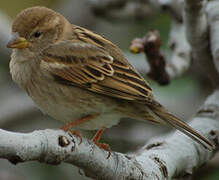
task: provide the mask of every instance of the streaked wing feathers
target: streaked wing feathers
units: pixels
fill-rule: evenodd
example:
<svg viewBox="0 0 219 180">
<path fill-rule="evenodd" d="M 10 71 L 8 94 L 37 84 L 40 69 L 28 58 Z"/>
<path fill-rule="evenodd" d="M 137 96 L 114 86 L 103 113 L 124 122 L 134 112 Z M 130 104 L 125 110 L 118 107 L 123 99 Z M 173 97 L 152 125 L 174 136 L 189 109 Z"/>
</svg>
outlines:
<svg viewBox="0 0 219 180">
<path fill-rule="evenodd" d="M 127 100 L 133 100 L 144 101 L 150 99 L 152 95 L 151 92 L 151 88 L 147 84 L 143 78 L 139 75 L 131 65 L 124 61 L 118 60 L 113 57 L 105 50 L 93 45 L 81 42 L 79 43 L 75 42 L 68 40 L 70 41 L 64 41 L 52 46 L 47 49 L 43 51 L 42 56 L 41 67 L 48 71 L 59 83 L 78 86 L 82 87 L 94 92 L 110 96 Z"/>
</svg>

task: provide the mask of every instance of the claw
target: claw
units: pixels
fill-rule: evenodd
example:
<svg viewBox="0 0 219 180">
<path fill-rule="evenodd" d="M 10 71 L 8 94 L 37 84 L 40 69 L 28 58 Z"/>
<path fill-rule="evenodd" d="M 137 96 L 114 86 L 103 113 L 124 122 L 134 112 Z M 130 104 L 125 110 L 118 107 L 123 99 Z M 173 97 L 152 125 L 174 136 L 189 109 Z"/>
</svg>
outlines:
<svg viewBox="0 0 219 180">
<path fill-rule="evenodd" d="M 80 138 L 79 146 L 82 142 L 82 136 L 81 132 L 77 130 L 70 131 L 70 133 L 74 135 L 75 135 Z"/>
</svg>

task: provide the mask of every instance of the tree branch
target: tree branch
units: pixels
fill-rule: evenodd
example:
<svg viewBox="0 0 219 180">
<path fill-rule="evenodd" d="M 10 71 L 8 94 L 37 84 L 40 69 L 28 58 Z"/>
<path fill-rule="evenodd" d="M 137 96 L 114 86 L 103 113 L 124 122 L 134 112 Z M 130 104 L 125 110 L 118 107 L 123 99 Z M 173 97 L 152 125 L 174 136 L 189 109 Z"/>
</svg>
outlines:
<svg viewBox="0 0 219 180">
<path fill-rule="evenodd" d="M 185 25 L 182 18 L 183 6 L 184 1 L 180 0 L 174 0 L 176 1 L 168 0 L 153 0 L 151 1 L 149 0 L 150 4 L 156 9 L 159 9 L 167 12 L 171 14 L 172 19 L 170 32 L 169 34 L 169 38 L 168 45 L 171 51 L 171 54 L 169 62 L 165 60 L 169 57 L 164 55 L 163 54 L 160 49 L 158 49 L 158 53 L 154 53 L 154 57 L 159 55 L 160 54 L 163 58 L 165 61 L 163 68 L 155 70 L 157 71 L 161 71 L 156 75 L 162 79 L 160 80 L 164 79 L 164 81 L 160 81 L 159 79 L 154 76 L 151 78 L 156 81 L 161 85 L 166 85 L 173 79 L 183 75 L 186 71 L 187 72 L 190 67 L 191 63 L 191 49 L 189 44 L 186 38 L 185 31 Z M 148 58 L 147 57 L 147 61 L 151 62 L 150 58 L 148 55 L 152 52 L 145 52 L 145 54 Z M 141 52 L 144 52 L 144 47 L 145 43 L 144 42 L 142 46 L 143 48 Z M 144 41 L 148 35 L 146 35 L 146 36 L 142 38 L 142 41 Z M 149 71 L 154 71 L 152 67 Z M 167 83 L 162 83 L 162 82 L 166 82 Z"/>
<path fill-rule="evenodd" d="M 169 61 L 166 67 L 166 70 L 171 80 L 172 79 L 182 76 L 185 72 L 187 72 L 190 67 L 191 63 L 191 50 L 190 45 L 189 45 L 187 40 L 186 39 L 185 30 L 185 26 L 184 24 L 173 19 L 172 19 L 170 32 L 169 35 L 168 45 L 171 50 L 172 53 Z"/>
<path fill-rule="evenodd" d="M 165 137 L 160 138 L 156 138 L 142 148 L 139 152 L 128 155 L 115 152 L 112 152 L 110 158 L 107 159 L 108 152 L 98 148 L 92 141 L 83 138 L 81 145 L 80 143 L 80 139 L 72 135 L 61 130 L 48 130 L 41 130 L 30 133 L 15 133 L 3 130 L 0 130 L 0 157 L 7 159 L 13 164 L 17 164 L 18 162 L 37 161 L 52 164 L 57 164 L 64 162 L 75 165 L 84 170 L 86 176 L 96 179 L 110 180 L 112 179 L 119 180 L 124 179 L 128 180 L 135 179 L 171 179 L 174 177 L 190 174 L 196 169 L 208 161 L 212 156 L 214 152 L 208 151 L 191 139 L 178 131 Z M 219 91 L 217 90 L 209 97 L 190 125 L 204 135 L 210 140 L 213 141 L 217 148 L 215 152 L 219 149 L 219 142 Z"/>
<path fill-rule="evenodd" d="M 172 51 L 172 54 L 169 61 L 165 60 L 168 58 L 161 52 L 161 39 L 158 31 L 154 30 L 150 31 L 142 38 L 137 38 L 133 40 L 130 46 L 131 52 L 135 53 L 139 53 L 144 52 L 150 65 L 150 70 L 146 73 L 149 77 L 157 82 L 161 85 L 165 85 L 169 84 L 170 80 L 178 77 L 184 74 L 189 69 L 191 62 L 191 49 L 185 37 L 185 27 L 182 23 L 172 20 L 171 30 L 170 32 L 168 45 Z"/>
<path fill-rule="evenodd" d="M 130 51 L 134 53 L 137 53 L 144 52 L 147 57 L 147 61 L 148 61 L 150 67 L 150 71 L 147 73 L 148 77 L 149 77 L 157 82 L 161 85 L 165 85 L 169 83 L 170 79 L 168 74 L 166 71 L 166 61 L 163 54 L 160 50 L 162 42 L 161 40 L 160 33 L 156 30 L 152 30 L 148 32 L 147 35 L 142 38 L 137 38 L 133 40 L 130 47 Z"/>
<path fill-rule="evenodd" d="M 111 152 L 111 157 L 107 159 L 108 152 L 100 149 L 91 141 L 84 138 L 81 144 L 79 138 L 60 130 L 41 130 L 26 134 L 22 133 L 15 133 L 3 130 L 0 130 L 0 158 L 7 159 L 14 164 L 19 162 L 36 161 L 52 164 L 57 164 L 63 162 L 75 165 L 84 170 L 86 176 L 96 179 L 110 180 L 112 179 L 119 180 L 124 179 L 128 180 L 141 179 L 169 179 L 190 174 L 197 168 L 201 166 L 207 162 L 219 148 L 219 90 L 215 90 L 213 94 L 209 97 L 193 119 L 190 125 L 204 135 L 215 144 L 216 148 L 215 152 L 210 152 L 189 138 L 178 131 L 168 135 L 153 139 L 138 152 L 133 153 L 129 155 L 115 152 Z M 218 72 L 216 70 L 213 63 L 214 62 L 218 71 L 218 47 L 213 38 L 217 38 L 216 25 L 217 20 L 216 13 L 212 11 L 213 5 L 208 12 L 210 23 L 210 35 L 212 50 L 212 56 L 210 51 L 207 17 L 205 13 L 206 1 L 196 0 L 191 1 L 186 0 L 185 12 L 187 35 L 192 48 L 192 53 L 195 60 L 200 61 L 201 65 L 205 70 L 206 74 L 208 74 L 215 86 L 219 84 Z M 187 43 L 186 47 L 189 47 Z"/>
<path fill-rule="evenodd" d="M 215 65 L 213 64 L 213 60 L 210 48 L 209 38 L 208 23 L 205 8 L 206 10 L 206 5 L 207 1 L 205 0 L 197 0 L 189 1 L 191 0 L 187 0 L 185 1 L 185 5 L 184 12 L 185 10 L 184 16 L 186 28 L 186 32 L 187 38 L 192 48 L 192 55 L 195 61 L 199 62 L 200 65 L 203 71 L 208 76 L 211 81 L 213 86 L 217 86 L 219 84 L 219 80 L 218 73 L 215 68 Z"/>
<path fill-rule="evenodd" d="M 207 10 L 208 16 L 208 20 L 210 32 L 210 40 L 211 52 L 214 60 L 214 64 L 217 70 L 218 73 L 219 71 L 219 37 L 219 31 L 218 33 L 219 25 L 219 10 L 218 12 L 219 6 L 219 2 L 217 1 L 210 1 L 208 4 Z"/>
</svg>

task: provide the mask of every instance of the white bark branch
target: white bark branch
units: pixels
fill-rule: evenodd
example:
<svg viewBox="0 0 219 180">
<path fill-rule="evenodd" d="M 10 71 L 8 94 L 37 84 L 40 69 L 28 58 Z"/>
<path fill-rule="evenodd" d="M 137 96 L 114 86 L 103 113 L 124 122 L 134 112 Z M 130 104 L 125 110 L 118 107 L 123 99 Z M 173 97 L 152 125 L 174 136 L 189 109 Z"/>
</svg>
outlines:
<svg viewBox="0 0 219 180">
<path fill-rule="evenodd" d="M 214 60 L 214 64 L 217 70 L 218 73 L 219 71 L 219 37 L 219 5 L 219 1 L 210 1 L 208 4 L 207 12 L 208 14 L 208 20 L 210 31 L 210 42 L 212 55 Z"/>
<path fill-rule="evenodd" d="M 195 61 L 198 61 L 202 68 L 203 72 L 207 72 L 206 74 L 209 78 L 214 86 L 216 86 L 219 84 L 219 80 L 218 73 L 215 68 L 215 65 L 213 64 L 213 60 L 210 48 L 209 37 L 208 24 L 206 12 L 206 5 L 207 1 L 205 0 L 187 0 L 185 1 L 185 5 L 184 12 L 185 10 L 184 16 L 186 28 L 187 38 L 192 48 L 192 54 Z"/>
<path fill-rule="evenodd" d="M 191 61 L 191 49 L 186 38 L 185 32 L 185 28 L 184 24 L 181 23 L 173 19 L 172 18 L 171 29 L 170 31 L 168 45 L 172 52 L 171 58 L 166 67 L 166 70 L 171 80 L 172 79 L 182 76 L 190 67 Z"/>
<path fill-rule="evenodd" d="M 214 153 L 205 149 L 188 137 L 177 131 L 169 136 L 155 139 L 149 143 L 138 152 L 131 155 L 127 155 L 115 152 L 112 152 L 110 158 L 107 159 L 108 152 L 100 149 L 89 140 L 83 138 L 81 145 L 80 143 L 80 139 L 61 130 L 51 130 L 41 130 L 26 134 L 22 133 L 15 133 L 3 130 L 0 130 L 0 157 L 6 159 L 15 164 L 19 162 L 36 161 L 52 164 L 57 164 L 63 162 L 69 163 L 75 165 L 84 170 L 86 176 L 96 179 L 109 180 L 119 180 L 123 179 L 127 180 L 140 179 L 146 180 L 153 179 L 170 179 L 187 174 L 191 174 L 196 169 L 207 162 L 212 156 Z M 215 144 L 218 150 L 219 140 L 219 91 L 215 91 L 207 100 L 190 125 L 204 135 Z"/>
</svg>

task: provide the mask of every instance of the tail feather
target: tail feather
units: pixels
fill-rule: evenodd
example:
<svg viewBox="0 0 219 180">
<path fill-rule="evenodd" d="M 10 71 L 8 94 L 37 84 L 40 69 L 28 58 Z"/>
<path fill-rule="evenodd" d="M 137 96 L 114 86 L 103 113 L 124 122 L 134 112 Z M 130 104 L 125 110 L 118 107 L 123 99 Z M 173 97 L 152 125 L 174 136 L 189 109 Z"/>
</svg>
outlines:
<svg viewBox="0 0 219 180">
<path fill-rule="evenodd" d="M 171 114 L 165 109 L 161 106 L 156 106 L 158 107 L 151 106 L 150 108 L 151 112 L 149 112 L 155 115 L 155 118 L 161 118 L 157 121 L 164 121 L 164 123 L 169 124 L 169 125 L 174 127 L 183 133 L 187 135 L 194 140 L 199 143 L 204 147 L 209 150 L 211 150 L 215 149 L 215 147 L 209 140 L 199 133 L 189 126 L 189 125 L 182 121 L 178 118 Z"/>
</svg>

